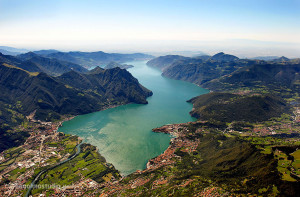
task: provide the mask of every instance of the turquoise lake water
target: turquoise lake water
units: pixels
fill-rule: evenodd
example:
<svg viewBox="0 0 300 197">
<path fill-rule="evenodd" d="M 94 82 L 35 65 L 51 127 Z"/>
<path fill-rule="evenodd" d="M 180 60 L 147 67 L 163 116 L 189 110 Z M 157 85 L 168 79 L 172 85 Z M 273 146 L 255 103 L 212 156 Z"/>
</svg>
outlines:
<svg viewBox="0 0 300 197">
<path fill-rule="evenodd" d="M 152 132 L 152 129 L 167 124 L 188 122 L 196 120 L 189 115 L 193 105 L 185 101 L 191 98 L 208 92 L 208 90 L 199 87 L 191 83 L 165 78 L 161 76 L 161 71 L 147 66 L 145 61 L 131 62 L 127 63 L 135 66 L 128 70 L 145 87 L 153 91 L 153 96 L 147 99 L 149 104 L 145 105 L 139 104 L 130 104 L 98 112 L 78 116 L 71 120 L 63 123 L 63 126 L 59 128 L 60 132 L 77 135 L 85 139 L 85 142 L 89 143 L 98 147 L 100 154 L 105 157 L 108 162 L 113 164 L 123 175 L 127 175 L 138 170 L 144 169 L 148 160 L 159 155 L 165 151 L 169 144 L 171 136 L 166 134 Z"/>
</svg>

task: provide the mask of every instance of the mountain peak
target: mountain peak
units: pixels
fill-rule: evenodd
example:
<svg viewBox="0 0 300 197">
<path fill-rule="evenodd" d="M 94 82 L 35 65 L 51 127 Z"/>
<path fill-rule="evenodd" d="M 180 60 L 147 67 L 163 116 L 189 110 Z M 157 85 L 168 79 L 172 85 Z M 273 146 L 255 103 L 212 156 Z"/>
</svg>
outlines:
<svg viewBox="0 0 300 197">
<path fill-rule="evenodd" d="M 104 71 L 104 69 L 98 66 L 88 72 L 90 74 L 98 74 Z"/>
<path fill-rule="evenodd" d="M 284 56 L 279 57 L 281 58 L 275 59 L 272 61 L 279 62 L 286 62 L 290 60 L 290 59 Z"/>
<path fill-rule="evenodd" d="M 227 54 L 223 53 L 225 52 L 222 52 L 218 53 L 211 57 L 212 60 L 219 61 L 234 61 L 239 59 L 239 58 L 233 55 Z"/>
<path fill-rule="evenodd" d="M 17 58 L 21 59 L 22 60 L 28 60 L 34 57 L 35 57 L 39 56 L 35 53 L 31 51 L 26 53 L 18 55 L 17 54 Z"/>
</svg>

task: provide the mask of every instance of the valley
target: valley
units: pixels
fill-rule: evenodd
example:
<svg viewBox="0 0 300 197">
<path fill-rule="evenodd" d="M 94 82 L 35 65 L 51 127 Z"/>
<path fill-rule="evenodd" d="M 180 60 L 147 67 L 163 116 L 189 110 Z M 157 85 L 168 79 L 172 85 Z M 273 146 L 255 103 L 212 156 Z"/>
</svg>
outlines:
<svg viewBox="0 0 300 197">
<path fill-rule="evenodd" d="M 60 97 L 50 88 L 51 96 L 44 105 L 33 103 L 25 108 L 20 97 L 2 99 L 2 108 L 7 126 L 3 125 L 5 138 L 19 134 L 23 137 L 9 149 L 3 144 L 0 167 L 1 183 L 0 190 L 2 195 L 18 196 L 27 194 L 53 196 L 57 195 L 110 196 L 180 196 L 201 195 L 225 196 L 270 195 L 294 196 L 299 193 L 300 161 L 298 150 L 300 143 L 299 139 L 300 123 L 298 88 L 299 68 L 297 60 L 281 59 L 274 61 L 241 60 L 235 56 L 219 53 L 211 57 L 189 58 L 181 56 L 168 56 L 161 66 L 156 65 L 165 57 L 158 58 L 154 69 L 144 61 L 128 62 L 132 66 L 128 72 L 124 69 L 117 68 L 105 69 L 98 67 L 84 73 L 73 71 L 66 71 L 59 76 L 29 71 L 18 66 L 24 64 L 23 60 L 17 60 L 7 56 L 2 56 L 2 70 L 6 75 L 2 80 L 3 87 L 10 83 L 16 87 L 9 79 L 21 75 L 21 83 L 15 82 L 35 90 L 35 80 L 41 80 L 45 86 L 40 89 L 47 92 L 49 82 L 58 86 L 65 96 L 77 94 L 80 98 L 91 99 L 86 103 L 101 103 L 101 107 L 83 111 L 85 104 L 69 103 L 71 111 L 66 107 L 56 108 L 60 105 L 54 100 Z M 42 185 L 46 187 L 29 189 L 28 187 L 37 176 L 36 185 Z M 178 80 L 168 79 L 179 74 L 191 78 L 174 77 Z M 188 82 L 211 88 L 212 92 Z M 42 115 L 55 113 L 60 116 L 46 117 Z M 121 64 L 111 63 L 112 68 Z M 97 101 L 92 97 L 105 99 Z M 52 102 L 54 107 L 46 108 Z M 197 68 L 197 72 L 187 70 Z M 173 72 L 172 76 L 164 73 Z M 209 72 L 208 65 L 213 67 Z M 26 188 L 18 187 L 25 184 Z"/>
<path fill-rule="evenodd" d="M 153 0 L 149 1 L 131 0 L 109 1 L 86 0 L 82 1 L 60 0 L 43 1 L 39 0 L 0 0 L 0 197 L 300 197 L 300 0 L 285 1 L 279 0 L 210 0 Z"/>
</svg>

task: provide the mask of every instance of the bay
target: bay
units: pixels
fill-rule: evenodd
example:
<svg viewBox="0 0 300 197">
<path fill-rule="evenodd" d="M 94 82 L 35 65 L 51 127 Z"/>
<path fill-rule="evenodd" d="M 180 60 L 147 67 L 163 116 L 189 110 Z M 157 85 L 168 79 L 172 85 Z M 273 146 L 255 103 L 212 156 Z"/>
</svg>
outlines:
<svg viewBox="0 0 300 197">
<path fill-rule="evenodd" d="M 159 155 L 165 151 L 169 144 L 171 136 L 166 134 L 152 132 L 152 129 L 167 124 L 182 123 L 196 120 L 189 115 L 193 105 L 185 101 L 189 99 L 208 92 L 209 91 L 190 83 L 166 78 L 161 75 L 161 71 L 147 66 L 145 61 L 127 62 L 134 67 L 127 70 L 137 78 L 142 85 L 153 91 L 153 96 L 147 99 L 149 103 L 147 105 L 137 104 L 129 104 L 106 110 L 78 116 L 71 120 L 64 122 L 62 127 L 58 128 L 60 132 L 77 135 L 83 138 L 88 143 L 97 146 L 101 155 L 105 157 L 108 162 L 113 164 L 124 176 L 136 171 L 144 169 L 148 160 Z"/>
</svg>

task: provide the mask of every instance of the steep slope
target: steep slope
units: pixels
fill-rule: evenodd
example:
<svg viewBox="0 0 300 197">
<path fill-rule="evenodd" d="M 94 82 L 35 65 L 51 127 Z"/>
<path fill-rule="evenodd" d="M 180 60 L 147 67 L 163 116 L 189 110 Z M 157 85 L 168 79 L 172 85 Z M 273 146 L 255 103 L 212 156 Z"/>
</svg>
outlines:
<svg viewBox="0 0 300 197">
<path fill-rule="evenodd" d="M 278 117 L 283 113 L 289 111 L 289 107 L 284 100 L 274 96 L 270 95 L 262 95 L 244 96 L 235 94 L 227 93 L 211 93 L 192 98 L 189 102 L 193 103 L 193 109 L 191 115 L 199 119 L 204 120 L 215 120 L 223 122 L 242 121 L 250 122 L 265 121 L 272 117 Z"/>
<path fill-rule="evenodd" d="M 290 92 L 300 92 L 300 64 L 285 64 L 287 65 L 279 64 L 266 64 L 262 65 L 256 64 L 238 70 L 229 75 L 220 78 L 203 84 L 203 87 L 216 91 L 229 90 L 240 88 L 262 88 L 267 90 L 271 90 L 275 93 L 283 93 L 287 91 Z"/>
<path fill-rule="evenodd" d="M 163 70 L 170 66 L 171 65 L 175 62 L 179 60 L 181 60 L 190 59 L 187 57 L 176 55 L 167 55 L 165 56 L 161 56 L 153 59 L 147 62 L 147 65 L 153 67 L 157 68 L 161 70 Z"/>
<path fill-rule="evenodd" d="M 9 127 L 5 127 L 1 122 L 0 129 L 0 152 L 2 152 L 2 151 L 12 147 L 19 146 L 24 143 L 27 137 L 29 137 L 29 133 L 24 131 L 17 132 L 13 131 L 11 131 Z"/>
<path fill-rule="evenodd" d="M 223 53 L 224 52 L 219 52 L 221 53 L 216 54 L 210 58 L 211 60 L 220 61 L 235 61 L 239 60 L 239 58 L 235 56 Z"/>
<path fill-rule="evenodd" d="M 257 63 L 263 63 L 262 61 L 254 60 L 247 60 L 239 59 L 238 57 L 221 52 L 212 56 L 205 55 L 192 58 L 181 56 L 175 55 L 171 55 L 163 56 L 150 60 L 147 65 L 161 69 L 163 71 L 162 75 L 169 78 L 173 79 L 186 81 L 194 83 L 200 85 L 209 81 L 231 73 L 239 68 Z"/>
<path fill-rule="evenodd" d="M 152 92 L 147 89 L 139 84 L 138 80 L 132 76 L 129 72 L 124 69 L 117 68 L 109 69 L 96 72 L 93 72 L 93 74 L 80 74 L 73 71 L 64 74 L 56 78 L 63 83 L 75 88 L 83 91 L 89 93 L 91 89 L 95 93 L 104 97 L 109 100 L 119 101 L 126 100 L 126 103 L 132 102 L 146 104 L 147 102 L 145 98 L 152 95 Z"/>
<path fill-rule="evenodd" d="M 98 66 L 93 69 L 89 71 L 88 70 L 88 74 L 98 74 L 104 71 L 105 69 L 102 68 Z"/>
<path fill-rule="evenodd" d="M 220 77 L 231 73 L 241 67 L 253 64 L 256 61 L 247 60 L 231 61 L 233 62 L 223 61 L 216 61 L 210 59 L 206 61 L 198 58 L 192 58 L 194 59 L 189 59 L 177 61 L 170 66 L 164 70 L 162 75 L 173 79 L 186 81 L 201 85 L 206 82 Z"/>
<path fill-rule="evenodd" d="M 272 60 L 275 62 L 287 62 L 291 60 L 283 56 L 279 58 Z"/>
<path fill-rule="evenodd" d="M 20 59 L 13 56 L 8 55 L 4 55 L 0 53 L 0 64 L 7 63 L 5 64 L 13 65 L 17 67 L 21 68 L 30 72 L 42 72 L 41 68 L 40 68 L 35 64 L 32 62 L 28 61 L 24 61 Z"/>
<path fill-rule="evenodd" d="M 13 109 L 22 114 L 27 115 L 36 110 L 36 119 L 47 120 L 58 119 L 62 115 L 70 114 L 75 115 L 88 113 L 103 109 L 110 106 L 124 104 L 132 102 L 141 103 L 147 103 L 146 97 L 151 95 L 152 92 L 141 86 L 135 78 L 125 70 L 119 69 L 111 69 L 99 74 L 80 74 L 72 71 L 60 77 L 51 77 L 44 73 L 41 73 L 36 76 L 23 70 L 5 65 L 0 65 L 0 72 L 1 77 L 0 82 L 0 101 L 6 104 L 20 107 Z M 87 83 L 81 83 L 84 79 Z"/>
<path fill-rule="evenodd" d="M 26 63 L 30 62 L 35 64 L 40 70 L 35 72 L 41 72 L 41 71 L 54 76 L 59 75 L 72 70 L 84 73 L 88 71 L 88 70 L 77 64 L 72 63 L 64 61 L 60 61 L 56 59 L 52 59 L 43 57 L 31 52 L 28 53 L 19 55 L 16 57 L 22 60 Z"/>
</svg>

